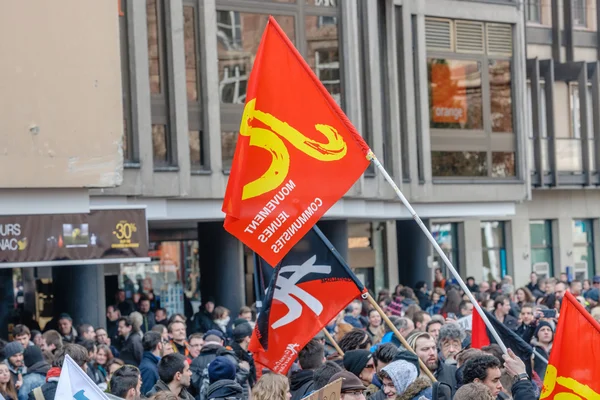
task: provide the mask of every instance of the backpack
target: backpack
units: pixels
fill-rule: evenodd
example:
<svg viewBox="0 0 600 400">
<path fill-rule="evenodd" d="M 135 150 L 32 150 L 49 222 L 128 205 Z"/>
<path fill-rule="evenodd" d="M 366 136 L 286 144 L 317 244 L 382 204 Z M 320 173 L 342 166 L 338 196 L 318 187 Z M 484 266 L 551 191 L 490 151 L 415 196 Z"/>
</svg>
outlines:
<svg viewBox="0 0 600 400">
<path fill-rule="evenodd" d="M 447 384 L 439 381 L 432 384 L 432 400 L 452 400 L 452 388 Z"/>
<path fill-rule="evenodd" d="M 33 389 L 32 393 L 33 393 L 35 400 L 45 400 L 45 396 L 43 394 L 41 387 L 36 387 L 38 388 Z"/>
<path fill-rule="evenodd" d="M 208 389 L 210 385 L 210 383 L 208 371 L 208 365 L 202 372 L 200 377 L 199 384 L 199 392 L 197 396 L 196 395 L 196 400 L 208 400 Z"/>
</svg>

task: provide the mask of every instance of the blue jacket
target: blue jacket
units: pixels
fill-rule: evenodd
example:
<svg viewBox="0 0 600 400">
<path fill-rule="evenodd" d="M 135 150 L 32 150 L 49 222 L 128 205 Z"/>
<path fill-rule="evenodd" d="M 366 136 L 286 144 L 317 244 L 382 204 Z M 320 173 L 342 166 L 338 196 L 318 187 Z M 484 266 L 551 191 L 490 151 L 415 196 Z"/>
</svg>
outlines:
<svg viewBox="0 0 600 400">
<path fill-rule="evenodd" d="M 46 383 L 45 376 L 37 373 L 29 373 L 23 376 L 23 383 L 21 387 L 18 392 L 18 400 L 27 400 L 29 393 L 33 391 L 35 388 L 40 387 Z"/>
<path fill-rule="evenodd" d="M 141 393 L 146 394 L 152 389 L 159 379 L 158 369 L 157 365 L 160 359 L 160 358 L 154 355 L 150 352 L 147 351 L 143 353 L 142 360 L 139 367 L 141 375 L 142 381 Z"/>
</svg>

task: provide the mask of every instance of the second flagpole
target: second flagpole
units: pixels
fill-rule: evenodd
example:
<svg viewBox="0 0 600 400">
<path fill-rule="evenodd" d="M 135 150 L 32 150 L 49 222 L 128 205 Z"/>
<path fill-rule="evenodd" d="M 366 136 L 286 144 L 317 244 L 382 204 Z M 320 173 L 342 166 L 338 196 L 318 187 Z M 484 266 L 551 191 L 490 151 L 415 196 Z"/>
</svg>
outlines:
<svg viewBox="0 0 600 400">
<path fill-rule="evenodd" d="M 451 272 L 473 305 L 479 313 L 487 327 L 492 334 L 497 343 L 505 354 L 508 354 L 507 349 L 498 334 L 469 289 L 437 242 L 416 212 L 388 173 L 385 168 L 371 150 L 367 156 L 383 175 L 385 180 L 391 185 L 398 197 L 410 213 L 412 217 L 421 229 L 444 262 L 446 266 Z"/>
</svg>

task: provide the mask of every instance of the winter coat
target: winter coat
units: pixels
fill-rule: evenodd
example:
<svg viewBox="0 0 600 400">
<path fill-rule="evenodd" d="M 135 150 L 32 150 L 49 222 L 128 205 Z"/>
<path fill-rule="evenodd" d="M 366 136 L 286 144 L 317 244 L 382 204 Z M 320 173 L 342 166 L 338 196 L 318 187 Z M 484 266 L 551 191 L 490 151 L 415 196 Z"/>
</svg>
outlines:
<svg viewBox="0 0 600 400">
<path fill-rule="evenodd" d="M 250 397 L 251 388 L 249 384 L 249 379 L 250 371 L 239 366 L 240 360 L 232 349 L 223 347 L 217 351 L 217 357 L 223 356 L 230 360 L 236 367 L 236 382 L 242 387 L 243 391 L 243 399 L 249 399 Z"/>
<path fill-rule="evenodd" d="M 232 400 L 230 399 L 242 400 L 242 389 L 240 385 L 234 381 L 230 380 L 220 380 L 215 382 L 209 386 L 207 395 L 209 400 L 226 399 Z"/>
<path fill-rule="evenodd" d="M 29 369 L 27 374 L 23 376 L 23 384 L 19 390 L 18 395 L 19 400 L 27 400 L 30 392 L 35 388 L 40 387 L 44 385 L 46 381 L 46 375 L 49 369 L 50 369 L 50 365 L 45 361 L 41 361 L 31 365 Z"/>
<path fill-rule="evenodd" d="M 125 340 L 121 348 L 120 353 L 120 358 L 127 364 L 135 366 L 139 366 L 142 360 L 143 352 L 143 347 L 141 338 L 139 334 L 133 331 Z"/>
<path fill-rule="evenodd" d="M 45 400 L 55 400 L 55 396 L 58 383 L 58 376 L 53 378 L 49 378 L 47 383 L 43 384 L 41 387 L 42 392 Z M 28 400 L 36 400 L 32 390 L 28 396 Z M 61 399 L 56 399 L 59 400 Z"/>
<path fill-rule="evenodd" d="M 162 380 L 158 380 L 157 382 L 152 389 L 145 396 L 150 397 L 154 394 L 160 392 L 169 392 L 170 390 L 169 386 L 164 382 Z M 194 400 L 194 397 L 189 394 L 185 388 L 182 388 L 182 389 L 178 397 L 179 399 L 186 400 Z"/>
<path fill-rule="evenodd" d="M 211 315 L 204 310 L 200 310 L 200 311 L 193 315 L 193 322 L 192 324 L 194 333 L 199 332 L 205 333 L 209 330 L 214 328 L 214 324 L 212 320 Z"/>
<path fill-rule="evenodd" d="M 158 368 L 157 366 L 160 359 L 150 352 L 146 351 L 143 356 L 139 369 L 141 374 L 142 382 L 141 392 L 144 394 L 148 392 L 152 389 L 159 379 Z"/>
<path fill-rule="evenodd" d="M 224 347 L 217 343 L 210 343 L 205 344 L 200 353 L 192 362 L 190 368 L 192 372 L 192 385 L 194 389 L 195 393 L 199 393 L 202 381 L 202 377 L 204 370 L 217 356 L 217 351 Z"/>
<path fill-rule="evenodd" d="M 249 363 L 250 369 L 248 377 L 248 383 L 252 388 L 257 381 L 256 366 L 253 358 L 251 353 L 244 349 L 238 344 L 238 343 L 234 342 L 230 345 L 233 351 L 240 361 L 245 361 Z"/>
<path fill-rule="evenodd" d="M 522 380 L 515 382 L 512 386 L 511 391 L 513 400 L 523 400 L 536 399 L 539 397 L 535 393 L 534 384 L 529 380 Z"/>
<path fill-rule="evenodd" d="M 313 391 L 314 385 L 314 372 L 311 370 L 300 370 L 292 374 L 290 378 L 290 391 L 292 395 L 291 400 L 299 400 L 305 397 Z"/>
<path fill-rule="evenodd" d="M 432 400 L 432 392 L 431 381 L 427 378 L 417 378 L 414 382 L 409 385 L 407 389 L 403 393 L 396 396 L 396 400 Z"/>
<path fill-rule="evenodd" d="M 453 397 L 457 389 L 457 380 L 456 375 L 457 367 L 453 365 L 446 364 L 441 361 L 437 370 L 434 374 L 435 378 L 440 382 L 447 384 L 452 390 L 452 395 Z"/>
<path fill-rule="evenodd" d="M 151 311 L 149 311 L 146 315 L 142 314 L 143 318 L 141 328 L 140 326 L 141 331 L 145 333 L 151 330 L 155 325 L 155 314 Z"/>
</svg>

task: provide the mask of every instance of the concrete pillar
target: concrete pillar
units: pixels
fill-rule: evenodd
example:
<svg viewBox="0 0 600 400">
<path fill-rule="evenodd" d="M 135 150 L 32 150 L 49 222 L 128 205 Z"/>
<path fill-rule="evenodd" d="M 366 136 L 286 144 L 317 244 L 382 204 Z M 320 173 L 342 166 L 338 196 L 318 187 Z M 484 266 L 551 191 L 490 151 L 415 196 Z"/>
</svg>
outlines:
<svg viewBox="0 0 600 400">
<path fill-rule="evenodd" d="M 205 301 L 209 298 L 213 298 L 216 304 L 227 307 L 234 316 L 241 306 L 245 304 L 245 291 L 243 247 L 241 242 L 224 230 L 222 222 L 203 222 L 198 224 L 199 255 L 200 265 L 200 284 L 202 300 Z"/>
<path fill-rule="evenodd" d="M 14 296 L 12 274 L 13 271 L 10 267 L 5 269 L 0 269 L 0 338 L 8 338 L 8 332 L 11 313 L 14 311 Z"/>
<path fill-rule="evenodd" d="M 574 266 L 573 247 L 573 222 L 572 218 L 562 216 L 557 219 L 557 227 L 556 231 L 557 235 L 553 240 L 553 244 L 557 249 L 555 253 L 556 256 L 554 260 L 554 273 L 555 277 L 559 277 L 561 272 L 566 272 L 566 266 Z"/>
<path fill-rule="evenodd" d="M 432 276 L 428 261 L 431 254 L 431 245 L 425 235 L 416 223 L 412 220 L 400 220 L 396 221 L 396 226 L 399 280 L 402 284 L 412 287 L 419 281 L 431 282 Z M 425 225 L 429 226 L 429 220 L 423 220 Z"/>
<path fill-rule="evenodd" d="M 105 317 L 106 303 L 104 285 L 104 265 L 69 265 L 54 267 L 52 269 L 54 304 L 54 313 L 56 317 L 61 313 L 67 313 L 73 318 L 73 326 L 76 327 L 83 323 L 88 323 L 94 326 L 105 326 Z"/>
<path fill-rule="evenodd" d="M 36 308 L 36 287 L 35 268 L 22 268 L 22 276 L 24 297 L 24 309 L 30 312 L 35 316 Z"/>
<path fill-rule="evenodd" d="M 465 245 L 461 248 L 461 252 L 465 255 L 464 277 L 473 276 L 479 283 L 483 278 L 483 260 L 482 253 L 481 232 L 480 219 L 468 219 L 463 222 L 464 236 L 464 241 L 459 241 Z"/>
<path fill-rule="evenodd" d="M 349 264 L 348 255 L 348 225 L 346 220 L 327 220 L 323 221 L 319 221 L 317 225 L 341 255 Z"/>
<path fill-rule="evenodd" d="M 529 220 L 526 213 L 526 218 L 515 218 L 511 220 L 510 227 L 510 232 L 506 236 L 508 251 L 508 244 L 512 244 L 512 252 L 508 253 L 510 257 L 512 253 L 512 273 L 514 281 L 515 289 L 525 285 L 529 282 L 529 277 L 532 270 L 531 264 L 530 233 Z"/>
</svg>

